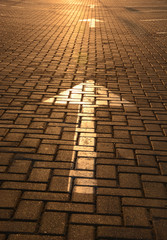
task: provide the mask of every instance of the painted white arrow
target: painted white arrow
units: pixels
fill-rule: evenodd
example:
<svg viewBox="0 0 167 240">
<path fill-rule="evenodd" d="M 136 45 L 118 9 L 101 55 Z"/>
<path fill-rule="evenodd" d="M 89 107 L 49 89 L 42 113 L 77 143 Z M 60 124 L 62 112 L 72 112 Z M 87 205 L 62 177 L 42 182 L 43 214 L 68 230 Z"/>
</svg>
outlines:
<svg viewBox="0 0 167 240">
<path fill-rule="evenodd" d="M 98 22 L 102 22 L 104 21 L 97 19 L 93 18 L 91 19 L 87 19 L 79 20 L 85 22 L 89 22 L 89 27 L 91 28 L 95 28 L 95 23 Z"/>
<path fill-rule="evenodd" d="M 87 116 L 89 120 L 87 121 L 81 120 L 81 125 L 84 124 L 84 130 L 86 130 L 87 134 L 81 137 L 79 141 L 79 146 L 75 144 L 74 138 L 77 136 L 75 132 L 71 137 L 71 141 L 74 142 L 73 149 L 82 148 L 87 150 L 80 151 L 80 155 L 76 162 L 76 169 L 72 170 L 69 170 L 68 176 L 68 180 L 64 183 L 66 186 L 66 192 L 70 192 L 72 181 L 72 177 L 76 177 L 78 185 L 74 187 L 73 192 L 74 196 L 79 197 L 80 195 L 81 202 L 86 196 L 93 197 L 93 192 L 94 186 L 98 186 L 98 181 L 93 177 L 94 163 L 94 158 L 98 156 L 98 153 L 92 151 L 95 147 L 95 137 L 99 136 L 95 131 L 94 126 L 93 128 L 94 122 L 91 118 L 94 114 L 95 108 L 93 108 L 93 112 Z M 97 86 L 93 80 L 88 80 L 87 82 L 79 84 L 70 89 L 61 92 L 60 94 L 47 99 L 47 97 L 42 101 L 46 103 L 59 104 L 73 104 L 78 105 L 78 113 L 75 114 L 76 118 L 76 124 L 79 118 L 80 105 L 82 97 L 85 99 L 82 103 L 82 107 L 86 107 L 87 109 L 93 105 L 101 107 L 103 106 L 107 106 L 108 104 L 107 100 L 111 101 L 110 102 L 110 106 L 119 106 L 122 104 L 130 106 L 135 106 L 133 104 L 119 96 L 103 86 L 98 85 Z M 74 162 L 74 157 L 72 154 L 68 156 L 70 161 Z M 81 181 L 84 184 L 80 184 L 80 179 Z M 79 130 L 76 126 L 76 133 L 78 129 Z"/>
</svg>

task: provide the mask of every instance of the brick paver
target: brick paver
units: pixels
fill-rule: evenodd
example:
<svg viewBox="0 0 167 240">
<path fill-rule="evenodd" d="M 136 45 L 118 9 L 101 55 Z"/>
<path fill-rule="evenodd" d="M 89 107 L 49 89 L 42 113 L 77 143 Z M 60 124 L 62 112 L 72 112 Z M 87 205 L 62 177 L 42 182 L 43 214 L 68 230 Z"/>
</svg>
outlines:
<svg viewBox="0 0 167 240">
<path fill-rule="evenodd" d="M 0 0 L 0 159 L 0 240 L 97 240 L 120 239 L 166 240 L 167 232 L 167 93 L 166 85 L 167 81 L 167 2 L 152 0 L 147 2 L 143 0 L 70 0 Z"/>
</svg>

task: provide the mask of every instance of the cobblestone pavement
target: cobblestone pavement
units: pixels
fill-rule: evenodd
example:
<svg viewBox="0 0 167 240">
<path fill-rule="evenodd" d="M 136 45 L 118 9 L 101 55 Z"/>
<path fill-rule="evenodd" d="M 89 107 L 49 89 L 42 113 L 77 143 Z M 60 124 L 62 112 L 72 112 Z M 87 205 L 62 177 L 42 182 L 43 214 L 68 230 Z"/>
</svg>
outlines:
<svg viewBox="0 0 167 240">
<path fill-rule="evenodd" d="M 166 85 L 167 81 L 167 0 L 161 0 L 8 0 L 0 0 L 0 117 L 0 240 L 92 240 L 125 239 L 166 240 L 167 232 L 167 91 Z"/>
</svg>

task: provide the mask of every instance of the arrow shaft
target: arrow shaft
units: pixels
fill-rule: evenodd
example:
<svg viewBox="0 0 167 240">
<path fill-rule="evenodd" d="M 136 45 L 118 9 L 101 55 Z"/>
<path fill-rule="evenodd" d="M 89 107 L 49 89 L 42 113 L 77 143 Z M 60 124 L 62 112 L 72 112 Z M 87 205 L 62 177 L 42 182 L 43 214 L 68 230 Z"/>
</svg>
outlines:
<svg viewBox="0 0 167 240">
<path fill-rule="evenodd" d="M 90 24 L 89 22 L 89 26 L 92 28 L 95 28 L 95 19 L 91 19 Z"/>
</svg>

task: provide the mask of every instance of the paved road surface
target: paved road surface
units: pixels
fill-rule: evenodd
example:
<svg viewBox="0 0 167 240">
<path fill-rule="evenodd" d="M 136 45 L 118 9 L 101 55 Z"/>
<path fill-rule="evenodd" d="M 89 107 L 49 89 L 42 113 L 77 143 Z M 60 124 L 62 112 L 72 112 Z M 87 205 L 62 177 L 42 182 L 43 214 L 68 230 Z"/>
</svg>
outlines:
<svg viewBox="0 0 167 240">
<path fill-rule="evenodd" d="M 167 90 L 167 0 L 47 0 L 0 0 L 0 182 L 0 240 L 107 240 L 111 239 L 132 240 L 166 240 L 167 232 Z"/>
</svg>

